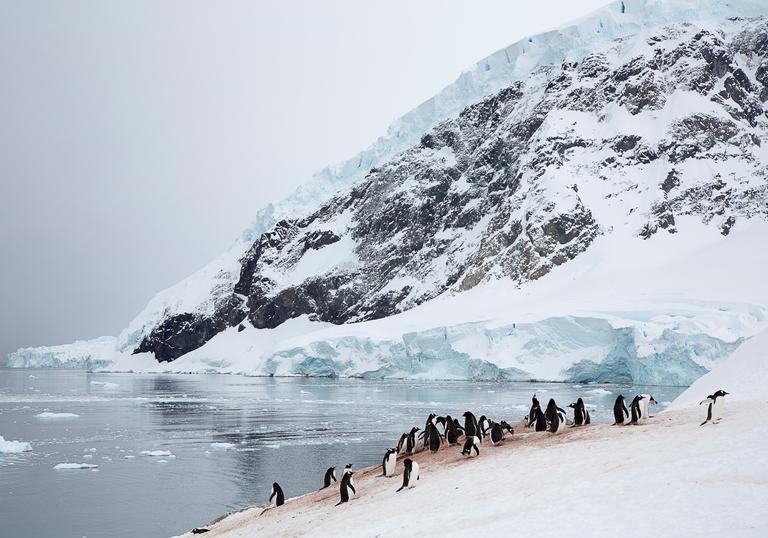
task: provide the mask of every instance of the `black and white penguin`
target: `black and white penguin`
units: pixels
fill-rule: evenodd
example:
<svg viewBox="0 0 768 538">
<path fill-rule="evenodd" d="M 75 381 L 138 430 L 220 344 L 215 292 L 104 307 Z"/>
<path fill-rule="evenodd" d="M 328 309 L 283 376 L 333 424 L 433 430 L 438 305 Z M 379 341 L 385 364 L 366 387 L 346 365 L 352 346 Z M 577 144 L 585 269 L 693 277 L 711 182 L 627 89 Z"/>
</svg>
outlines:
<svg viewBox="0 0 768 538">
<path fill-rule="evenodd" d="M 345 472 L 348 471 L 352 472 L 352 463 L 349 463 L 345 465 Z M 354 479 L 352 476 L 350 479 L 350 483 L 354 486 Z"/>
<path fill-rule="evenodd" d="M 582 398 L 578 398 L 576 402 L 569 405 L 574 411 L 574 423 L 572 427 L 586 425 L 590 424 L 590 416 L 588 411 L 585 406 Z"/>
<path fill-rule="evenodd" d="M 532 411 L 533 415 L 529 416 L 529 427 L 531 427 L 537 432 L 542 432 L 546 431 L 548 427 L 545 415 L 540 406 L 536 406 Z"/>
<path fill-rule="evenodd" d="M 425 427 L 422 431 L 421 435 L 418 437 L 423 437 L 423 447 L 425 450 L 428 446 L 429 442 L 428 438 L 428 434 L 430 426 L 435 424 L 435 419 L 437 415 L 434 413 L 430 413 L 425 423 Z"/>
<path fill-rule="evenodd" d="M 269 500 L 271 504 L 274 498 L 274 506 L 277 507 L 283 505 L 285 500 L 283 491 L 277 482 L 274 482 L 272 488 L 271 494 Z"/>
<path fill-rule="evenodd" d="M 425 441 L 430 451 L 433 453 L 437 452 L 440 447 L 441 443 L 441 435 L 435 423 L 428 423 L 427 430 L 425 436 Z"/>
<path fill-rule="evenodd" d="M 404 447 L 407 440 L 409 434 L 407 433 L 403 433 L 398 441 L 396 449 L 398 454 L 402 453 Z"/>
<path fill-rule="evenodd" d="M 419 479 L 419 467 L 418 463 L 408 458 L 404 459 L 403 485 L 396 491 L 399 492 L 405 488 L 412 488 L 416 486 L 416 483 Z"/>
<path fill-rule="evenodd" d="M 478 436 L 482 442 L 484 438 L 488 435 L 491 425 L 490 421 L 485 415 L 481 415 L 480 419 L 478 421 Z"/>
<path fill-rule="evenodd" d="M 434 421 L 436 425 L 440 425 L 444 428 L 443 434 L 445 434 L 446 423 L 446 419 L 450 417 L 438 416 L 436 417 L 435 417 Z"/>
<path fill-rule="evenodd" d="M 417 433 L 420 429 L 417 427 L 413 427 L 407 436 L 405 454 L 413 454 L 416 448 L 417 442 Z"/>
<path fill-rule="evenodd" d="M 536 420 L 536 409 L 540 409 L 540 403 L 536 396 L 535 392 L 532 398 L 532 403 L 528 417 L 528 422 L 527 426 L 532 427 Z"/>
<path fill-rule="evenodd" d="M 629 422 L 629 412 L 626 406 L 624 397 L 620 394 L 615 401 L 613 411 L 615 421 L 613 425 L 620 425 Z"/>
<path fill-rule="evenodd" d="M 193 528 L 191 532 L 193 533 L 191 534 L 201 534 L 205 533 L 210 532 L 210 529 L 202 528 Z"/>
<path fill-rule="evenodd" d="M 477 436 L 467 436 L 462 449 L 462 455 L 472 456 L 472 451 L 475 450 L 475 455 L 479 455 L 479 447 L 480 441 Z"/>
<path fill-rule="evenodd" d="M 469 438 L 473 437 L 478 435 L 478 424 L 476 418 L 471 412 L 467 411 L 463 415 L 465 421 L 463 430 L 465 435 Z"/>
<path fill-rule="evenodd" d="M 654 399 L 652 395 L 648 394 L 642 394 L 642 399 L 640 402 L 640 419 L 645 420 L 650 418 L 649 410 L 650 404 L 657 404 L 658 402 Z"/>
<path fill-rule="evenodd" d="M 340 502 L 335 506 L 348 502 L 351 496 L 350 492 L 353 494 L 357 494 L 353 483 L 352 482 L 352 475 L 355 473 L 348 467 L 344 470 L 340 484 Z"/>
<path fill-rule="evenodd" d="M 700 404 L 708 403 L 708 408 L 706 420 L 699 425 L 702 426 L 709 422 L 716 424 L 722 419 L 722 411 L 724 404 L 724 397 L 729 394 L 725 391 L 721 389 L 710 395 L 704 400 Z"/>
<path fill-rule="evenodd" d="M 453 419 L 447 415 L 445 425 L 445 438 L 447 442 L 451 446 L 456 445 L 461 434 L 459 429 Z"/>
<path fill-rule="evenodd" d="M 513 429 L 506 421 L 502 421 L 499 423 L 491 422 L 490 435 L 491 443 L 495 446 L 499 444 L 503 441 L 505 431 L 510 433 L 511 435 L 515 433 Z"/>
<path fill-rule="evenodd" d="M 643 395 L 636 395 L 633 399 L 630 405 L 631 419 L 631 424 L 638 424 L 642 417 L 642 411 L 640 402 L 644 399 Z"/>
<path fill-rule="evenodd" d="M 560 433 L 565 430 L 566 424 L 566 415 L 565 411 L 558 407 L 554 399 L 550 399 L 545 414 L 546 421 L 549 427 L 548 431 L 551 433 Z"/>
<path fill-rule="evenodd" d="M 394 475 L 395 471 L 397 452 L 395 448 L 389 448 L 386 452 L 383 459 L 382 466 L 382 476 L 388 477 Z"/>
<path fill-rule="evenodd" d="M 333 467 L 329 467 L 326 472 L 324 476 L 324 484 L 322 489 L 329 488 L 332 483 L 337 481 L 335 474 L 335 466 Z"/>
</svg>

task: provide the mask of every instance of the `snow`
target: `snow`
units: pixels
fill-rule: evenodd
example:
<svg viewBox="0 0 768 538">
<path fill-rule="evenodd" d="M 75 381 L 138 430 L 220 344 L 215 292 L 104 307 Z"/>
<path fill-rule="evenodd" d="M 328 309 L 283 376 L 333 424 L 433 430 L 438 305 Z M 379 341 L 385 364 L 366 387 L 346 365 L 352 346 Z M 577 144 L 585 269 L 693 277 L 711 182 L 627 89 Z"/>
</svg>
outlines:
<svg viewBox="0 0 768 538">
<path fill-rule="evenodd" d="M 765 2 L 757 0 L 722 1 L 718 0 L 627 0 L 613 2 L 572 23 L 542 34 L 523 38 L 479 61 L 436 95 L 393 122 L 386 133 L 365 150 L 343 162 L 323 169 L 306 181 L 288 198 L 262 208 L 251 226 L 245 230 L 229 249 L 202 269 L 176 285 L 157 294 L 117 338 L 109 337 L 59 346 L 20 349 L 8 357 L 10 366 L 99 368 L 107 366 L 119 355 L 130 351 L 165 316 L 186 312 L 210 314 L 219 300 L 229 295 L 239 276 L 239 259 L 259 235 L 284 216 L 298 217 L 305 215 L 333 193 L 358 181 L 374 166 L 378 165 L 417 142 L 422 134 L 440 122 L 455 115 L 466 106 L 509 85 L 512 81 L 524 79 L 542 65 L 578 60 L 613 39 L 665 24 L 679 22 L 695 23 L 736 17 L 758 16 L 768 12 Z M 648 130 L 646 113 L 630 117 L 620 108 L 615 114 L 624 114 L 623 119 L 608 124 L 625 124 L 629 129 Z M 684 101 L 692 96 L 682 95 L 672 98 L 689 107 Z M 655 136 L 665 131 L 653 127 L 649 135 Z M 450 164 L 452 155 L 437 155 Z M 681 110 L 680 106 L 668 106 L 666 110 Z"/>
<path fill-rule="evenodd" d="M 57 413 L 51 412 L 45 411 L 47 412 L 42 412 L 34 416 L 38 418 L 43 419 L 60 419 L 75 418 L 79 418 L 80 415 L 72 413 Z"/>
<path fill-rule="evenodd" d="M 669 408 L 673 410 L 697 405 L 709 395 L 721 389 L 729 393 L 725 398 L 726 405 L 733 401 L 753 401 L 768 402 L 768 330 L 754 337 L 739 348 L 725 361 L 717 366 L 711 371 L 694 382 L 688 389 L 678 396 Z"/>
<path fill-rule="evenodd" d="M 572 537 L 591 536 L 668 536 L 673 523 L 675 535 L 714 538 L 721 536 L 760 537 L 764 534 L 764 504 L 768 490 L 768 463 L 763 454 L 768 436 L 768 405 L 762 401 L 754 408 L 740 401 L 727 409 L 723 421 L 715 428 L 700 428 L 701 413 L 698 408 L 666 412 L 639 426 L 616 427 L 602 424 L 567 430 L 564 434 L 532 433 L 522 434 L 515 424 L 515 434 L 500 447 L 481 445 L 481 456 L 467 460 L 460 455 L 460 447 L 443 448 L 436 454 L 420 453 L 414 457 L 420 465 L 420 479 L 415 489 L 395 493 L 402 482 L 402 459 L 398 460 L 395 478 L 381 478 L 379 465 L 355 473 L 357 494 L 349 503 L 337 507 L 338 487 L 287 500 L 285 506 L 262 513 L 261 506 L 235 513 L 212 525 L 207 536 L 233 538 L 276 535 L 295 536 L 416 536 L 445 532 L 445 520 L 429 514 L 450 513 L 450 535 L 501 536 L 514 529 L 515 535 Z M 552 517 L 553 506 L 562 508 L 562 517 Z M 717 518 L 701 517 L 708 510 L 717 510 Z M 578 514 L 578 525 L 568 514 Z"/>
<path fill-rule="evenodd" d="M 19 453 L 32 450 L 31 444 L 27 442 L 12 440 L 7 440 L 0 434 L 0 455 L 7 454 L 12 454 Z"/>
<path fill-rule="evenodd" d="M 55 470 L 62 470 L 83 469 L 97 469 L 99 465 L 84 463 L 59 463 L 52 468 Z"/>
</svg>

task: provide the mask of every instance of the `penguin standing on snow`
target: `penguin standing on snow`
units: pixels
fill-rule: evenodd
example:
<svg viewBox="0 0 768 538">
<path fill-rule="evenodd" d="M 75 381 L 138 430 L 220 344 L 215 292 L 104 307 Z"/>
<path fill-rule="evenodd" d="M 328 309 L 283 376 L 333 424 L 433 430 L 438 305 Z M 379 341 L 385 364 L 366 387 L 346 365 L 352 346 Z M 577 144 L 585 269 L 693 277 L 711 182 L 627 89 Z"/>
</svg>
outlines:
<svg viewBox="0 0 768 538">
<path fill-rule="evenodd" d="M 702 426 L 709 422 L 716 424 L 721 420 L 724 401 L 724 397 L 729 394 L 723 390 L 718 390 L 700 403 L 700 404 L 708 403 L 707 419 L 699 425 Z"/>
<path fill-rule="evenodd" d="M 640 406 L 640 419 L 645 420 L 650 418 L 649 409 L 650 404 L 657 404 L 658 402 L 654 399 L 652 395 L 648 394 L 641 394 L 642 399 L 639 404 Z"/>
<path fill-rule="evenodd" d="M 464 428 L 464 433 L 467 438 L 474 437 L 478 435 L 478 425 L 477 420 L 471 412 L 467 411 L 463 415 L 465 421 Z"/>
<path fill-rule="evenodd" d="M 535 392 L 532 398 L 532 403 L 528 417 L 528 422 L 527 426 L 532 427 L 536 420 L 536 409 L 540 409 L 540 403 L 536 396 Z M 535 430 L 538 431 L 540 430 Z"/>
<path fill-rule="evenodd" d="M 413 427 L 407 437 L 405 454 L 413 454 L 416 448 L 417 440 L 417 433 L 420 429 L 417 427 Z"/>
<path fill-rule="evenodd" d="M 619 395 L 615 401 L 613 409 L 614 417 L 615 421 L 613 425 L 620 425 L 625 423 L 629 421 L 629 412 L 626 406 L 625 401 L 623 395 Z"/>
<path fill-rule="evenodd" d="M 340 504 L 348 502 L 351 496 L 349 493 L 356 494 L 355 488 L 352 482 L 352 476 L 354 473 L 351 469 L 347 467 L 344 471 L 342 477 L 340 485 L 340 502 L 335 506 L 339 506 Z"/>
<path fill-rule="evenodd" d="M 273 505 L 276 507 L 282 506 L 285 500 L 283 491 L 277 482 L 274 482 L 272 488 L 271 494 L 269 500 L 270 504 L 274 500 L 275 504 Z"/>
<path fill-rule="evenodd" d="M 437 452 L 440 447 L 441 443 L 441 436 L 435 423 L 429 423 L 425 435 L 425 442 L 432 453 Z"/>
<path fill-rule="evenodd" d="M 402 453 L 403 449 L 404 446 L 407 440 L 409 434 L 407 433 L 403 433 L 400 438 L 397 445 L 396 449 L 398 454 Z"/>
<path fill-rule="evenodd" d="M 549 432 L 554 433 L 561 433 L 566 428 L 566 415 L 565 411 L 557 406 L 554 399 L 550 399 L 545 414 L 545 419 L 549 426 Z"/>
<path fill-rule="evenodd" d="M 491 423 L 488 418 L 483 414 L 478 421 L 478 436 L 482 442 L 486 436 L 491 427 Z"/>
<path fill-rule="evenodd" d="M 395 448 L 389 448 L 386 452 L 383 459 L 382 466 L 382 476 L 388 477 L 394 475 L 395 471 L 396 462 L 396 458 L 397 452 Z"/>
<path fill-rule="evenodd" d="M 529 417 L 529 427 L 533 427 L 535 432 L 542 432 L 546 431 L 548 427 L 547 422 L 545 415 L 540 406 L 537 406 L 531 410 L 533 414 Z"/>
<path fill-rule="evenodd" d="M 585 406 L 582 398 L 578 398 L 577 403 L 572 403 L 568 406 L 574 409 L 574 423 L 572 427 L 586 425 L 590 424 L 590 416 L 588 411 Z"/>
<path fill-rule="evenodd" d="M 445 425 L 445 438 L 449 445 L 452 446 L 458 444 L 458 440 L 461 435 L 461 433 L 453 419 L 447 415 Z"/>
<path fill-rule="evenodd" d="M 631 424 L 638 424 L 642 417 L 642 413 L 641 402 L 645 396 L 642 395 L 636 395 L 633 399 L 630 406 L 631 416 Z"/>
<path fill-rule="evenodd" d="M 399 492 L 405 488 L 412 488 L 416 486 L 416 483 L 419 479 L 419 467 L 418 463 L 408 458 L 405 458 L 404 462 L 403 482 L 402 486 L 396 491 Z"/>
<path fill-rule="evenodd" d="M 477 436 L 467 436 L 462 449 L 462 455 L 471 456 L 474 449 L 475 455 L 479 456 L 479 447 L 480 441 Z"/>
<path fill-rule="evenodd" d="M 499 445 L 503 440 L 505 431 L 510 433 L 510 435 L 515 434 L 513 429 L 506 421 L 501 421 L 501 423 L 491 422 L 490 432 L 490 436 L 491 442 L 494 446 Z"/>
<path fill-rule="evenodd" d="M 324 476 L 324 484 L 322 489 L 329 488 L 332 483 L 337 481 L 335 474 L 335 467 L 329 467 L 326 472 Z"/>
</svg>

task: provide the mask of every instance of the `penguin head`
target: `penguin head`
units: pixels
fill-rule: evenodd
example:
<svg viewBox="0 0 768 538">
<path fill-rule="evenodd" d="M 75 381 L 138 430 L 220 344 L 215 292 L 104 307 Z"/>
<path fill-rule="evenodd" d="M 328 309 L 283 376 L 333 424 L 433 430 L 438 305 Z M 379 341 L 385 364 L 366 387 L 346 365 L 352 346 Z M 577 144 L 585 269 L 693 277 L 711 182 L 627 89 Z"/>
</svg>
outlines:
<svg viewBox="0 0 768 538">
<path fill-rule="evenodd" d="M 649 404 L 658 404 L 658 402 L 654 399 L 652 395 L 651 394 Z"/>
<path fill-rule="evenodd" d="M 272 491 L 274 492 L 278 490 L 279 488 L 279 484 L 276 482 L 274 482 L 272 486 Z"/>
<path fill-rule="evenodd" d="M 721 389 L 714 393 L 714 396 L 718 397 L 722 397 L 729 394 L 729 393 Z"/>
<path fill-rule="evenodd" d="M 410 469 L 411 469 L 412 465 L 412 461 L 410 458 L 406 458 L 403 462 L 405 468 Z"/>
<path fill-rule="evenodd" d="M 352 465 L 352 463 L 348 463 L 345 467 L 345 469 L 351 469 Z"/>
<path fill-rule="evenodd" d="M 575 408 L 577 404 L 576 403 L 572 403 L 568 405 L 568 407 L 572 408 L 576 409 Z"/>
</svg>

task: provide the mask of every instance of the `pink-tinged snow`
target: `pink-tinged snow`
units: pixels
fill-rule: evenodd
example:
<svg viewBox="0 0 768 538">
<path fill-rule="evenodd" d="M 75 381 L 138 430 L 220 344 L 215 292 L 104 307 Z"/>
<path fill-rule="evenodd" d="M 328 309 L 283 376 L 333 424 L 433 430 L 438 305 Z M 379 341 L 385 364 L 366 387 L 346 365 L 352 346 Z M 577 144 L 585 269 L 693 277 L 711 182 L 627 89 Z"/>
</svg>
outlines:
<svg viewBox="0 0 768 538">
<path fill-rule="evenodd" d="M 765 505 L 768 498 L 768 461 L 764 454 L 768 436 L 768 404 L 764 401 L 754 403 L 736 402 L 728 408 L 720 425 L 701 428 L 702 411 L 697 408 L 662 413 L 641 426 L 612 426 L 605 424 L 567 430 L 565 434 L 533 433 L 513 436 L 500 448 L 482 444 L 480 457 L 464 460 L 458 447 L 443 448 L 436 454 L 417 454 L 422 476 L 414 489 L 395 493 L 402 480 L 402 460 L 398 460 L 395 478 L 382 478 L 379 466 L 356 474 L 357 494 L 350 503 L 337 507 L 338 487 L 288 500 L 284 506 L 261 514 L 261 507 L 234 514 L 215 524 L 205 536 L 235 538 L 267 536 L 507 536 L 604 537 L 692 536 L 706 538 L 765 536 Z M 307 472 L 323 473 L 308 467 Z"/>
<path fill-rule="evenodd" d="M 736 350 L 729 358 L 693 383 L 689 388 L 678 397 L 668 409 L 673 410 L 697 405 L 708 395 L 722 389 L 729 393 L 725 398 L 725 407 L 731 406 L 731 402 L 740 401 L 758 401 L 762 403 L 768 402 L 768 330 L 752 338 Z M 700 407 L 705 411 L 705 406 Z"/>
</svg>

